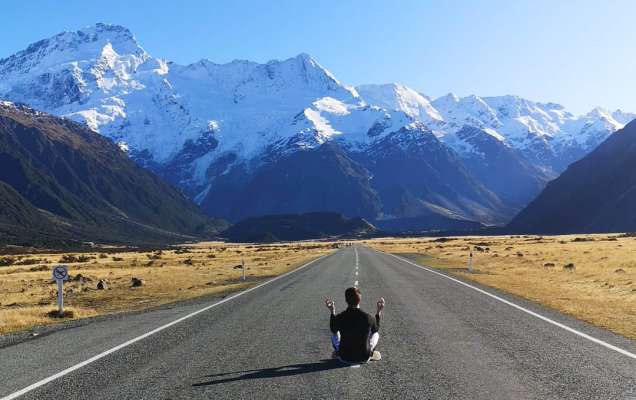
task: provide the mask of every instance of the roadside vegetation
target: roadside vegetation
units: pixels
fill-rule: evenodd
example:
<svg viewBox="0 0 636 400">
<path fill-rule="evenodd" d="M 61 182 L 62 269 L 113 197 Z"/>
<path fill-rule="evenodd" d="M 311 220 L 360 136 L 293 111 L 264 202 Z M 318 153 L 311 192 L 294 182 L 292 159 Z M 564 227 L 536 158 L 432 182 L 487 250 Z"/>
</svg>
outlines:
<svg viewBox="0 0 636 400">
<path fill-rule="evenodd" d="M 127 311 L 141 310 L 177 301 L 208 295 L 221 295 L 240 290 L 291 270 L 334 249 L 339 242 L 296 242 L 258 245 L 205 242 L 163 249 L 136 251 L 111 248 L 95 249 L 91 252 L 57 253 L 13 253 L 0 256 L 0 333 L 14 332 L 61 321 L 48 314 L 56 309 L 56 286 L 50 275 L 53 266 L 60 263 L 68 265 L 71 279 L 65 283 L 65 304 L 74 319 Z M 456 237 L 436 238 L 382 238 L 359 242 L 379 250 L 399 254 L 431 267 L 534 301 L 636 340 L 636 236 L 627 234 L 604 235 Z M 469 251 L 473 252 L 473 274 L 466 271 Z M 241 281 L 241 262 L 244 258 L 247 268 L 247 281 Z"/>
<path fill-rule="evenodd" d="M 117 312 L 139 310 L 181 300 L 207 295 L 221 295 L 246 288 L 267 279 L 289 271 L 313 259 L 332 251 L 336 244 L 325 242 L 306 242 L 254 245 L 206 242 L 165 249 L 142 251 L 118 251 L 112 248 L 100 249 L 87 253 L 49 253 L 0 255 L 0 334 L 28 329 L 34 326 L 50 324 L 61 321 L 55 316 L 57 288 L 51 277 L 52 268 L 59 263 L 68 265 L 70 278 L 64 285 L 65 307 L 73 318 L 82 318 Z M 246 281 L 241 280 L 241 263 L 244 259 L 246 266 Z"/>
<path fill-rule="evenodd" d="M 626 234 L 596 235 L 467 237 L 391 239 L 386 238 L 367 241 L 363 243 L 379 250 L 404 255 L 422 264 L 531 300 L 636 340 L 636 236 Z M 468 255 L 473 250 L 473 274 L 467 271 Z"/>
</svg>

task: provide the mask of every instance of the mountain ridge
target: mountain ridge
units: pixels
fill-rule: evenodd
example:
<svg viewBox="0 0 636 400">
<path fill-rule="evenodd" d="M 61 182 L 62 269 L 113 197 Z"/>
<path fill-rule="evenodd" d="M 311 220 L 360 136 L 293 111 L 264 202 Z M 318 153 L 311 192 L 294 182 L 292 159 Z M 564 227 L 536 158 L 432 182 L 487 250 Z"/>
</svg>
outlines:
<svg viewBox="0 0 636 400">
<path fill-rule="evenodd" d="M 45 111 L 81 122 L 115 142 L 140 164 L 152 170 L 179 187 L 211 213 L 227 174 L 238 174 L 246 184 L 269 163 L 299 155 L 312 156 L 310 150 L 335 142 L 349 161 L 366 160 L 361 167 L 369 173 L 375 161 L 359 155 L 366 153 L 381 157 L 383 150 L 392 151 L 387 137 L 400 138 L 403 148 L 427 142 L 426 132 L 432 132 L 441 144 L 435 157 L 443 158 L 448 149 L 452 152 L 453 169 L 469 178 L 447 183 L 456 192 L 472 192 L 471 198 L 450 200 L 447 195 L 410 199 L 402 214 L 396 215 L 376 202 L 376 216 L 364 215 L 371 219 L 419 217 L 406 211 L 416 209 L 443 215 L 460 213 L 459 217 L 481 223 L 504 222 L 523 206 L 570 163 L 586 154 L 634 115 L 622 112 L 592 112 L 585 116 L 575 116 L 554 103 L 537 103 L 514 96 L 489 97 L 448 95 L 434 100 L 410 88 L 400 84 L 347 86 L 310 56 L 304 53 L 282 61 L 273 60 L 263 64 L 241 60 L 220 64 L 204 59 L 185 66 L 152 57 L 138 43 L 130 31 L 122 26 L 98 24 L 86 29 L 54 36 L 0 61 L 0 97 L 41 107 Z M 408 198 L 420 186 L 438 179 L 439 171 L 433 168 L 402 193 Z M 520 196 L 496 182 L 501 178 L 511 182 L 518 180 L 524 192 Z M 362 196 L 391 197 L 366 184 L 359 187 Z M 466 127 L 479 129 L 480 140 L 460 134 Z M 340 208 L 325 210 L 339 212 L 352 209 L 353 204 L 343 204 Z M 247 186 L 234 192 L 240 198 L 251 192 Z M 259 207 L 255 205 L 237 218 L 250 215 Z M 401 134 L 414 128 L 422 135 Z M 458 204 L 473 202 L 472 211 Z M 500 171 L 507 169 L 514 172 L 503 178 Z M 316 182 L 329 182 L 322 175 Z M 385 143 L 388 147 L 384 150 L 377 143 Z M 291 209 L 267 212 L 302 211 Z"/>
<path fill-rule="evenodd" d="M 636 121 L 632 121 L 585 157 L 569 166 L 562 175 L 547 185 L 544 191 L 511 221 L 507 228 L 510 231 L 553 234 L 564 233 L 631 232 L 636 231 L 636 213 L 633 206 L 636 202 L 636 159 Z"/>
</svg>

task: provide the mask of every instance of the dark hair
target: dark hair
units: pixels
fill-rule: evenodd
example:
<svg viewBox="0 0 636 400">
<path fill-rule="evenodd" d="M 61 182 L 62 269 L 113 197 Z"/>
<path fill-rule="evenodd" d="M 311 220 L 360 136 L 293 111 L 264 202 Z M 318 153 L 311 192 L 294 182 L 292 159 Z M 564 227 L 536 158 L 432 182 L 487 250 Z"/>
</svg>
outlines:
<svg viewBox="0 0 636 400">
<path fill-rule="evenodd" d="M 361 296 L 359 288 L 351 287 L 345 290 L 345 297 L 347 304 L 351 307 L 355 307 L 359 305 L 361 300 Z"/>
</svg>

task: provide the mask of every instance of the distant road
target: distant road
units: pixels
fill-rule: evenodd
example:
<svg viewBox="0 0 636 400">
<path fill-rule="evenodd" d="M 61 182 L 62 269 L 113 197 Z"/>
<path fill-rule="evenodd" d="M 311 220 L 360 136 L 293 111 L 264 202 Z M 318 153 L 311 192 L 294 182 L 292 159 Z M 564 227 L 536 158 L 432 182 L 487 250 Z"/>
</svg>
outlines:
<svg viewBox="0 0 636 400">
<path fill-rule="evenodd" d="M 237 296 L 224 299 L 222 304 L 194 302 L 140 314 L 122 315 L 63 330 L 0 349 L 0 398 L 49 399 L 341 399 L 636 399 L 636 343 L 529 302 L 469 283 L 469 287 L 444 275 L 422 269 L 400 258 L 361 247 L 351 247 L 331 254 L 274 281 Z M 363 293 L 363 308 L 372 311 L 376 298 L 383 296 L 387 299 L 379 347 L 384 359 L 355 369 L 329 360 L 331 354 L 327 312 L 323 300 L 326 295 L 335 296 L 338 312 L 344 308 L 343 290 L 357 282 Z"/>
</svg>

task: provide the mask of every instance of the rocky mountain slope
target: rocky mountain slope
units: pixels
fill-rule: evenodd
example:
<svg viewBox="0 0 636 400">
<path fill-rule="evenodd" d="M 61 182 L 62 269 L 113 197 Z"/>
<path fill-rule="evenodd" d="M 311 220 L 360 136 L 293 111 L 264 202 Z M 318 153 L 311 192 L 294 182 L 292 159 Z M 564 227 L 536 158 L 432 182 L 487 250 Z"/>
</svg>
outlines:
<svg viewBox="0 0 636 400">
<path fill-rule="evenodd" d="M 433 100 L 403 85 L 366 85 L 355 88 L 345 85 L 308 55 L 262 64 L 240 60 L 220 65 L 206 59 L 184 66 L 152 57 L 138 43 L 130 31 L 120 26 L 100 24 L 78 31 L 63 33 L 36 43 L 0 62 L 0 98 L 27 103 L 37 108 L 87 124 L 92 129 L 113 140 L 136 161 L 174 183 L 212 215 L 236 221 L 249 216 L 286 212 L 333 211 L 377 221 L 436 221 L 435 225 L 457 222 L 501 223 L 508 220 L 571 162 L 583 156 L 633 117 L 632 113 L 597 111 L 577 117 L 555 104 L 542 104 L 511 96 L 485 98 L 446 96 Z"/>
<path fill-rule="evenodd" d="M 176 240 L 211 234 L 215 225 L 190 201 L 175 189 L 156 176 L 138 166 L 112 142 L 80 124 L 3 101 L 0 105 L 0 179 L 0 238 L 9 238 L 12 242 L 46 240 L 56 236 L 61 240 L 82 240 L 142 243 Z"/>
<path fill-rule="evenodd" d="M 522 232 L 551 233 L 612 232 L 636 232 L 636 156 L 636 122 L 632 122 L 614 134 L 584 158 L 570 165 L 562 175 L 548 184 L 544 191 L 507 226 L 510 230 Z"/>
</svg>

